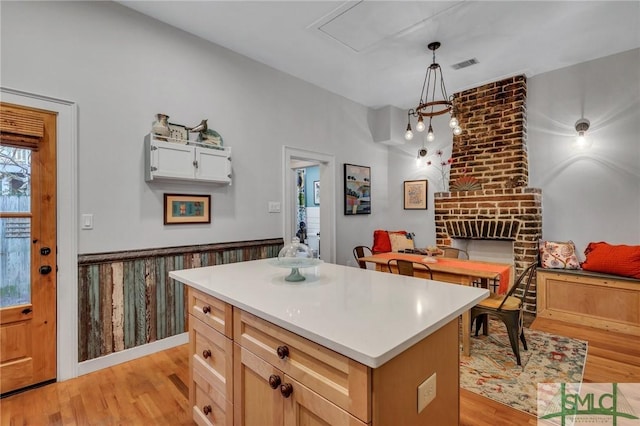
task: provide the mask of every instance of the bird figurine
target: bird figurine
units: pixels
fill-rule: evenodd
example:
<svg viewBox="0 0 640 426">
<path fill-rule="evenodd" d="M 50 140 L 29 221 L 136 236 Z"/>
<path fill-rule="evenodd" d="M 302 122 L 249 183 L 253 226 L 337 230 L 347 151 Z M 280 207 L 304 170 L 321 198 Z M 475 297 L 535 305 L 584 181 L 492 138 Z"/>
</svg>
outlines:
<svg viewBox="0 0 640 426">
<path fill-rule="evenodd" d="M 207 119 L 203 119 L 199 124 L 191 128 L 187 127 L 186 130 L 193 133 L 198 132 L 202 133 L 206 132 L 207 128 Z"/>
</svg>

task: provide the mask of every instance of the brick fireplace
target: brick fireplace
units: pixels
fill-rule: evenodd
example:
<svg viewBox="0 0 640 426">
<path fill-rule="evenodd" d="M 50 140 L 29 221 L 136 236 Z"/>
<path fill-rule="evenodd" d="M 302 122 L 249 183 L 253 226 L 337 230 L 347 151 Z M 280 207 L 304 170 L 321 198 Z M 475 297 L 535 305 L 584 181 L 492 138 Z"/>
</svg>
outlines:
<svg viewBox="0 0 640 426">
<path fill-rule="evenodd" d="M 542 194 L 540 189 L 528 187 L 529 178 L 526 139 L 526 77 L 520 75 L 455 94 L 457 115 L 463 129 L 463 134 L 454 137 L 450 178 L 452 183 L 463 176 L 471 176 L 477 179 L 481 190 L 443 192 L 435 194 L 436 244 L 450 246 L 453 239 L 513 240 L 514 261 L 516 276 L 522 272 L 527 264 L 537 261 L 538 240 L 542 235 Z M 526 310 L 535 313 L 536 291 L 534 286 L 527 297 Z"/>
</svg>

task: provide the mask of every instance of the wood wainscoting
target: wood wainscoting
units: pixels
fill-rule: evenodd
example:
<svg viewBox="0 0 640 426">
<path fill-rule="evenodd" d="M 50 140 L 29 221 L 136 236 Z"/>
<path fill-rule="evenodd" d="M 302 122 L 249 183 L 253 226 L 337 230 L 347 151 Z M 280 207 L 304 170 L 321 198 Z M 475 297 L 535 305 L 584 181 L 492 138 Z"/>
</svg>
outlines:
<svg viewBox="0 0 640 426">
<path fill-rule="evenodd" d="M 274 239 L 119 252 L 80 255 L 78 259 L 78 303 L 79 309 L 78 344 L 78 361 L 85 361 L 173 336 L 187 331 L 186 289 L 183 284 L 169 278 L 169 272 L 175 270 L 275 257 L 283 246 L 283 239 Z"/>
</svg>

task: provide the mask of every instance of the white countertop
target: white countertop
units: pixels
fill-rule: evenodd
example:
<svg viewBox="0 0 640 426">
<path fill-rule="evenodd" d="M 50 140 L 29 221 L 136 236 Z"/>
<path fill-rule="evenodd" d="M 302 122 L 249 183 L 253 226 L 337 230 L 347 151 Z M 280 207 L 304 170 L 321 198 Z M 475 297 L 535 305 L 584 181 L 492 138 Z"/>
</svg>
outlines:
<svg viewBox="0 0 640 426">
<path fill-rule="evenodd" d="M 299 270 L 307 279 L 299 283 L 291 283 L 283 280 L 290 270 L 269 265 L 266 259 L 182 270 L 169 272 L 170 277 L 215 297 L 375 369 L 434 332 L 489 295 L 488 290 L 326 263 L 313 267 Z"/>
</svg>

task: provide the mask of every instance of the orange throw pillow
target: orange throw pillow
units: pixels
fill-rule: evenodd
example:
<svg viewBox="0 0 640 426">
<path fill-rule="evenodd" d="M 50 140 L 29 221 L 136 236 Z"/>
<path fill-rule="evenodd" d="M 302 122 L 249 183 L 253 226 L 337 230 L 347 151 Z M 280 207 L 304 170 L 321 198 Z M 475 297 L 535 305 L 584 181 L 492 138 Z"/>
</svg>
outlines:
<svg viewBox="0 0 640 426">
<path fill-rule="evenodd" d="M 613 245 L 603 242 L 590 242 L 585 250 L 586 259 L 581 265 L 583 270 L 605 273 L 640 279 L 640 246 L 617 245 Z"/>
<path fill-rule="evenodd" d="M 374 230 L 374 240 L 372 248 L 372 252 L 375 254 L 378 253 L 391 252 L 392 248 L 390 238 L 388 232 L 384 230 Z"/>
</svg>

